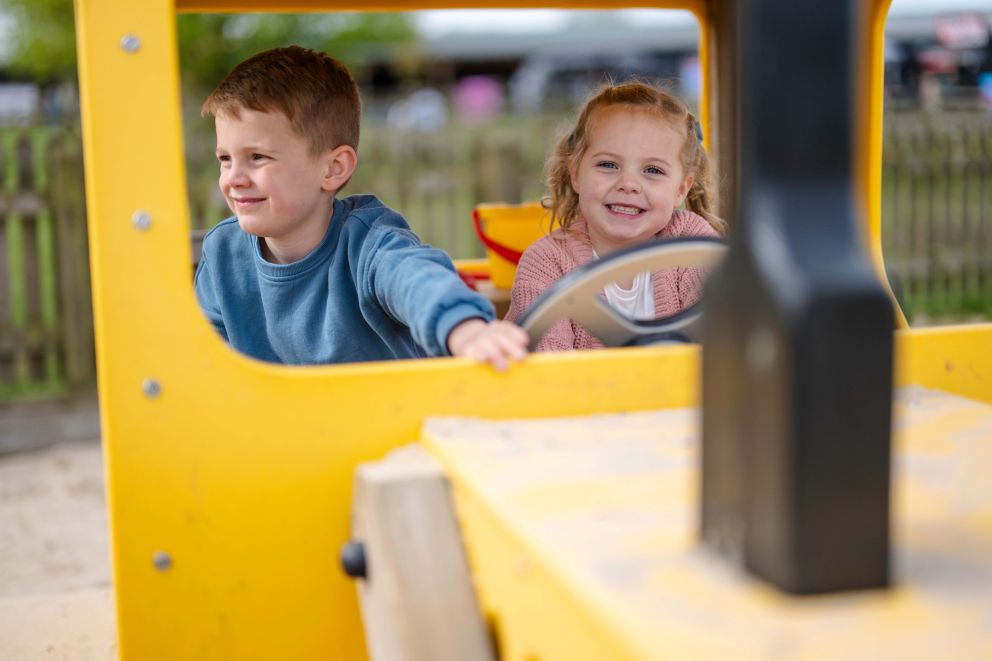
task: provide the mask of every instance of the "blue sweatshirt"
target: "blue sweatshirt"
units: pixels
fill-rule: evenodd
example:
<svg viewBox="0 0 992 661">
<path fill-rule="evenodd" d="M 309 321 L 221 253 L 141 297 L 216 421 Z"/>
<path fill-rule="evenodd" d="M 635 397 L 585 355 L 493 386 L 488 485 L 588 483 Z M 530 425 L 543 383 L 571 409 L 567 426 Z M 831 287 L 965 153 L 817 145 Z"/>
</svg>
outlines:
<svg viewBox="0 0 992 661">
<path fill-rule="evenodd" d="M 265 361 L 292 364 L 318 364 L 448 355 L 447 335 L 458 324 L 471 318 L 494 319 L 492 303 L 463 284 L 446 253 L 421 243 L 402 217 L 371 195 L 358 195 L 335 200 L 333 215 L 324 239 L 308 256 L 289 264 L 272 264 L 262 257 L 259 238 L 241 230 L 235 217 L 222 222 L 207 233 L 194 281 L 199 304 L 216 329 L 237 351 Z"/>
</svg>

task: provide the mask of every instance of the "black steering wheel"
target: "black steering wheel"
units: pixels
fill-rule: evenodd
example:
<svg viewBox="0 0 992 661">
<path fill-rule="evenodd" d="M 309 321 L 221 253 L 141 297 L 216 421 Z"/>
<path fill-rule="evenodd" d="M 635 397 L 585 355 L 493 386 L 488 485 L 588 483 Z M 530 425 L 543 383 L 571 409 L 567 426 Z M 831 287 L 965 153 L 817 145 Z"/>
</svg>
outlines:
<svg viewBox="0 0 992 661">
<path fill-rule="evenodd" d="M 610 348 L 668 340 L 698 342 L 702 307 L 700 301 L 674 315 L 654 320 L 632 320 L 610 306 L 600 295 L 605 285 L 619 280 L 631 278 L 644 271 L 653 271 L 681 267 L 713 267 L 726 251 L 726 243 L 720 239 L 699 237 L 654 241 L 621 250 L 587 264 L 567 274 L 538 297 L 516 322 L 529 334 L 531 351 L 535 350 L 542 337 L 560 319 L 569 318 L 586 328 Z"/>
</svg>

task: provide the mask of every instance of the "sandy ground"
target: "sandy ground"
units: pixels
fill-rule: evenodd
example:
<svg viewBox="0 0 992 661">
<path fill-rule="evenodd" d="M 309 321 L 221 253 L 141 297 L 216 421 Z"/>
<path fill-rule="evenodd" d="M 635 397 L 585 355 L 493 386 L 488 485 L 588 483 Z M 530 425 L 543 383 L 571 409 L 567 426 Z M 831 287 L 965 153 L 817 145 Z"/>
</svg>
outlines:
<svg viewBox="0 0 992 661">
<path fill-rule="evenodd" d="M 98 440 L 57 444 L 38 450 L 0 454 L 0 659 L 6 661 L 61 660 L 102 661 L 116 658 L 116 651 L 102 461 Z"/>
</svg>

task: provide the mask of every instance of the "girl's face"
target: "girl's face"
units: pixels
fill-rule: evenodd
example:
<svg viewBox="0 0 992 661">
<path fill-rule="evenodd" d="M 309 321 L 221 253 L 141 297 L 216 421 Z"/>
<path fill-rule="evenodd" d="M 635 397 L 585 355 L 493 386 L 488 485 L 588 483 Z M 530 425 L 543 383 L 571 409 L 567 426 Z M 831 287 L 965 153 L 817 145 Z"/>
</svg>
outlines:
<svg viewBox="0 0 992 661">
<path fill-rule="evenodd" d="M 643 109 L 620 106 L 612 106 L 595 111 L 590 119 L 588 148 L 571 174 L 571 183 L 579 199 L 579 212 L 586 221 L 593 247 L 600 256 L 621 248 L 646 240 L 660 231 L 669 223 L 675 208 L 681 204 L 692 185 L 692 178 L 684 173 L 680 158 L 684 138 L 671 124 L 656 113 Z"/>
</svg>

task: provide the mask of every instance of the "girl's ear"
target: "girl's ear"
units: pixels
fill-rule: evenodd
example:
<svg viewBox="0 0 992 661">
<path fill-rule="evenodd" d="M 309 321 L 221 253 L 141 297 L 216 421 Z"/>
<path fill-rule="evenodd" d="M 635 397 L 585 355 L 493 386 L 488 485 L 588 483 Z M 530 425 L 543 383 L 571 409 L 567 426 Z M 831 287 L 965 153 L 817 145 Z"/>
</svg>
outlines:
<svg viewBox="0 0 992 661">
<path fill-rule="evenodd" d="M 678 188 L 677 203 L 674 205 L 677 207 L 681 206 L 692 187 L 694 183 L 694 179 L 692 175 L 687 175 Z"/>
<path fill-rule="evenodd" d="M 324 169 L 321 188 L 326 191 L 336 192 L 346 184 L 353 174 L 357 166 L 357 154 L 354 148 L 348 145 L 342 145 L 325 153 L 323 160 Z"/>
<path fill-rule="evenodd" d="M 569 175 L 571 187 L 576 194 L 579 194 L 579 190 L 577 182 L 577 178 L 575 168 L 574 166 L 569 166 Z"/>
</svg>

